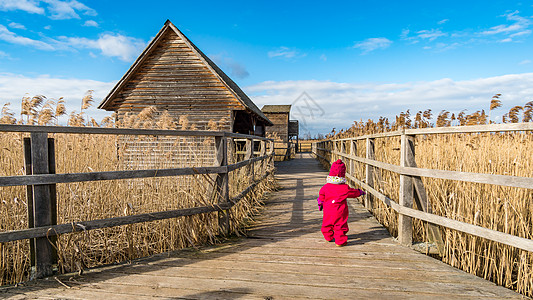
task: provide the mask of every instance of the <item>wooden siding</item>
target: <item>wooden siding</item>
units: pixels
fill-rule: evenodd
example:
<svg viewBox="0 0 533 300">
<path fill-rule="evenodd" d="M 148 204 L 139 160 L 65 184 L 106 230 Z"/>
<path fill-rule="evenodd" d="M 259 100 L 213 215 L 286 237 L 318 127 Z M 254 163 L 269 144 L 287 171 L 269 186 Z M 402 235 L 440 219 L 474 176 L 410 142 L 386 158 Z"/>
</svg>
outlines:
<svg viewBox="0 0 533 300">
<path fill-rule="evenodd" d="M 136 115 L 143 109 L 150 106 L 154 106 L 161 112 L 167 110 L 177 122 L 181 116 L 187 116 L 190 126 L 198 130 L 207 130 L 209 121 L 216 122 L 219 130 L 232 131 L 232 111 L 246 109 L 227 88 L 208 68 L 205 64 L 179 36 L 171 30 L 167 30 L 162 38 L 117 95 L 112 104 L 108 109 L 117 111 L 117 119 L 121 120 L 128 115 Z"/>
<path fill-rule="evenodd" d="M 281 141 L 288 144 L 288 135 L 289 113 L 265 113 L 266 116 L 271 120 L 274 125 L 272 126 L 266 127 L 266 132 L 267 136 L 274 135 L 277 141 Z"/>
</svg>

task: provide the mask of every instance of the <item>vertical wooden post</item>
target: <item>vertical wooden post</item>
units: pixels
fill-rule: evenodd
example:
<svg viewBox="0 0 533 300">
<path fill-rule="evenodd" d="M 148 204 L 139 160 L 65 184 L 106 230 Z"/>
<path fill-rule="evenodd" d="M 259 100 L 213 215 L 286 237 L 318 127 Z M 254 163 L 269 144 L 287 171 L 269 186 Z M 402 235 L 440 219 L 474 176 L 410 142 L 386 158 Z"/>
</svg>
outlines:
<svg viewBox="0 0 533 300">
<path fill-rule="evenodd" d="M 52 202 L 50 185 L 33 185 L 33 205 L 34 227 L 42 227 L 52 225 L 52 209 Z M 49 166 L 49 155 L 53 155 L 53 153 L 48 153 L 49 148 L 48 143 L 47 133 L 39 132 L 33 132 L 31 135 L 31 148 L 32 174 L 48 174 L 50 169 Z M 47 237 L 35 238 L 35 264 L 36 268 L 34 277 L 38 278 L 42 278 L 53 274 L 53 248 Z"/>
<path fill-rule="evenodd" d="M 269 145 L 270 149 L 269 154 L 272 156 L 269 159 L 269 166 L 272 170 L 274 167 L 274 161 L 275 149 L 275 145 L 273 140 L 271 140 L 270 142 L 269 140 Z"/>
<path fill-rule="evenodd" d="M 418 208 L 423 211 L 428 213 L 432 213 L 432 208 L 427 195 L 424 185 L 420 176 L 412 176 L 413 188 L 414 188 L 413 193 L 415 203 Z M 435 244 L 440 254 L 443 255 L 444 253 L 444 242 L 440 231 L 438 227 L 434 224 L 428 223 L 427 225 L 428 241 Z M 410 141 L 408 146 L 406 155 L 407 159 L 406 162 L 407 166 L 416 168 L 417 166 L 415 156 L 415 147 L 414 142 Z"/>
<path fill-rule="evenodd" d="M 350 155 L 355 156 L 357 156 L 357 147 L 356 140 L 351 140 L 349 141 L 350 145 Z M 349 167 L 349 172 L 351 175 L 355 177 L 356 176 L 355 167 L 355 160 L 351 159 L 350 158 Z"/>
<path fill-rule="evenodd" d="M 33 202 L 33 186 L 29 185 L 26 186 L 27 206 L 28 228 L 34 228 Z M 31 140 L 30 138 L 24 138 L 23 141 L 24 150 L 25 168 L 25 175 L 32 175 Z M 31 267 L 35 267 L 35 239 L 29 239 L 30 257 L 30 263 Z"/>
<path fill-rule="evenodd" d="M 50 184 L 50 192 L 51 214 L 51 221 L 52 225 L 57 225 L 58 216 L 57 215 L 57 189 L 56 184 Z M 52 138 L 48 138 L 48 156 L 49 174 L 56 174 L 55 146 L 54 139 Z M 57 245 L 57 239 L 58 239 L 57 235 L 50 236 L 50 240 L 53 246 L 52 249 L 52 264 L 56 266 L 58 262 Z"/>
<path fill-rule="evenodd" d="M 229 203 L 229 175 L 227 171 L 226 172 L 217 174 L 215 182 L 216 186 L 215 191 L 218 196 L 218 204 L 225 204 Z M 215 139 L 216 156 L 216 160 L 215 164 L 218 166 L 227 166 L 227 154 L 228 142 L 226 137 L 222 136 L 216 136 Z M 225 210 L 218 212 L 218 216 L 220 232 L 221 234 L 225 235 L 229 234 L 230 227 L 229 220 L 229 210 Z"/>
<path fill-rule="evenodd" d="M 340 150 L 339 152 L 343 154 L 346 154 L 345 143 L 344 141 L 340 141 L 339 144 L 340 142 Z M 345 157 L 341 156 L 338 157 L 344 161 L 345 159 Z"/>
<path fill-rule="evenodd" d="M 400 180 L 399 203 L 402 206 L 412 208 L 413 204 L 413 185 L 411 176 L 400 174 Z M 410 246 L 412 243 L 412 218 L 399 213 L 398 220 L 398 240 L 403 245 Z M 414 147 L 414 137 L 402 134 L 401 139 L 401 150 L 400 165 L 404 167 L 408 166 L 409 154 L 409 148 Z"/>
<path fill-rule="evenodd" d="M 244 160 L 248 160 L 254 157 L 254 140 L 252 139 L 246 139 L 246 143 L 245 148 L 246 146 L 246 151 L 245 155 Z M 254 169 L 254 165 L 252 162 L 247 169 L 248 169 L 250 176 L 251 180 L 254 181 L 255 179 Z"/>
<path fill-rule="evenodd" d="M 366 164 L 365 171 L 365 180 L 367 184 L 371 187 L 374 187 L 374 167 L 368 164 Z M 366 158 L 374 160 L 375 159 L 374 144 L 374 139 L 372 138 L 367 138 L 366 141 Z M 373 196 L 369 193 L 367 193 L 365 197 L 365 206 L 368 210 L 372 210 L 373 208 Z"/>
<path fill-rule="evenodd" d="M 260 143 L 260 152 L 259 156 L 262 157 L 266 155 L 266 142 L 263 140 L 261 140 Z M 264 162 L 268 160 L 267 159 L 263 159 L 262 161 L 261 159 L 260 167 L 261 175 L 263 175 L 265 174 L 267 170 L 267 166 Z"/>
</svg>

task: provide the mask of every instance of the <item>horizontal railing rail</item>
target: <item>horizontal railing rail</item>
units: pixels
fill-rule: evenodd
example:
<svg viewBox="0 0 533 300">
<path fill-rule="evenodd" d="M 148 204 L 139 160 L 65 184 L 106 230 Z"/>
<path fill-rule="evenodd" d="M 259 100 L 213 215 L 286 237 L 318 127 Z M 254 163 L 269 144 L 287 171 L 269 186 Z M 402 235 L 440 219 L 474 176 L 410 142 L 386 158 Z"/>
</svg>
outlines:
<svg viewBox="0 0 533 300">
<path fill-rule="evenodd" d="M 202 131 L 174 130 L 152 129 L 115 128 L 93 127 L 81 127 L 59 126 L 19 125 L 0 124 L 0 132 L 42 133 L 48 133 L 81 134 L 92 134 L 115 135 L 131 135 L 176 136 L 191 136 L 214 137 L 223 137 L 241 139 L 250 139 L 266 141 L 272 141 L 271 139 L 258 136 L 218 131 Z"/>
<path fill-rule="evenodd" d="M 415 218 L 426 222 L 462 232 L 527 251 L 533 252 L 533 240 L 436 215 L 431 212 L 426 193 L 420 177 L 433 178 L 520 188 L 533 189 L 533 177 L 526 177 L 430 169 L 417 168 L 414 157 L 414 136 L 436 134 L 471 133 L 508 132 L 520 131 L 529 132 L 533 131 L 533 123 L 516 123 L 514 124 L 500 124 L 412 129 L 408 129 L 391 132 L 368 135 L 350 138 L 334 139 L 313 143 L 313 153 L 317 158 L 330 163 L 333 157 L 341 157 L 347 159 L 349 165 L 352 161 L 361 163 L 366 166 L 366 174 L 365 179 L 360 179 L 347 172 L 347 178 L 364 188 L 369 194 L 376 198 L 399 214 L 398 227 L 399 234 L 398 238 L 402 244 L 410 244 L 412 240 L 411 218 Z M 400 165 L 391 164 L 378 161 L 374 158 L 374 139 L 387 137 L 401 137 L 401 152 Z M 373 168 L 387 170 L 400 175 L 400 200 L 396 202 L 377 190 L 373 186 Z M 355 141 L 366 140 L 367 154 L 365 158 L 355 155 Z M 413 198 L 419 201 L 424 211 L 413 209 Z M 366 202 L 364 206 L 371 207 L 371 196 Z M 349 154 L 345 143 L 350 144 Z"/>
<path fill-rule="evenodd" d="M 527 123 L 517 123 L 495 124 L 476 125 L 464 126 L 436 127 L 412 129 L 402 129 L 394 131 L 360 136 L 348 138 L 336 139 L 336 141 L 363 140 L 370 138 L 375 138 L 392 137 L 406 135 L 418 135 L 441 134 L 479 133 L 502 132 L 527 131 L 533 131 L 533 123 L 529 122 Z"/>
</svg>

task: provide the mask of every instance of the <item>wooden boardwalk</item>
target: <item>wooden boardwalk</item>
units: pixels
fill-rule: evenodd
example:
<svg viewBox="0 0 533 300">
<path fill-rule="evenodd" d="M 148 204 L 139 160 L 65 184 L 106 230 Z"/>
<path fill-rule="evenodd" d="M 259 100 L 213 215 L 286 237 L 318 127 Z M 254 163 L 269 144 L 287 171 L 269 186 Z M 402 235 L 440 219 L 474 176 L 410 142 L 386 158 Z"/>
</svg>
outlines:
<svg viewBox="0 0 533 300">
<path fill-rule="evenodd" d="M 521 299 L 520 295 L 447 265 L 396 243 L 384 228 L 356 201 L 350 203 L 350 229 L 348 246 L 340 248 L 323 240 L 320 231 L 321 214 L 315 205 L 318 191 L 325 181 L 327 174 L 307 153 L 292 161 L 279 163 L 277 172 L 280 188 L 267 202 L 265 209 L 252 227 L 248 238 L 236 238 L 220 245 L 158 255 L 127 264 L 90 270 L 81 276 L 58 276 L 63 285 L 54 278 L 32 282 L 20 287 L 0 290 L 0 298 L 25 299 L 152 299 L 156 298 L 173 299 L 427 299 L 433 297 L 440 299 Z"/>
</svg>

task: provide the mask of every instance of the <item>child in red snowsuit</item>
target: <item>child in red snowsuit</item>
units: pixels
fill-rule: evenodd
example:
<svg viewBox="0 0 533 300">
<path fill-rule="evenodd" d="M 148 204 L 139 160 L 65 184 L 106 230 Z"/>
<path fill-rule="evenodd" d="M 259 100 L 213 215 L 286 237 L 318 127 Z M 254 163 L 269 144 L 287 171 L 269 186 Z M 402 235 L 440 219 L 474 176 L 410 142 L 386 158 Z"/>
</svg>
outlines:
<svg viewBox="0 0 533 300">
<path fill-rule="evenodd" d="M 345 176 L 346 168 L 345 164 L 339 159 L 332 164 L 329 175 L 327 178 L 327 183 L 320 189 L 318 201 L 319 209 L 323 211 L 323 220 L 321 230 L 325 239 L 330 242 L 334 239 L 337 246 L 344 246 L 348 243 L 346 234 L 349 230 L 347 222 L 349 213 L 346 198 L 354 198 L 367 194 L 359 189 L 350 188 L 346 182 Z"/>
</svg>

